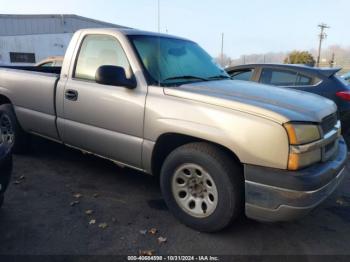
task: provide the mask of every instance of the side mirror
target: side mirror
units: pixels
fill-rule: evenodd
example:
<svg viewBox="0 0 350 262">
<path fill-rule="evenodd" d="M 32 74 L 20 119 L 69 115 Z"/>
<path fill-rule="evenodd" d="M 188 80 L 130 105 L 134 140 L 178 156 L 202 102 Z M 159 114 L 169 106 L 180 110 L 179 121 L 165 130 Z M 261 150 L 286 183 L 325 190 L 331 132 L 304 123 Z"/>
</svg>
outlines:
<svg viewBox="0 0 350 262">
<path fill-rule="evenodd" d="M 137 84 L 136 81 L 133 77 L 130 79 L 127 78 L 126 75 L 124 68 L 118 66 L 104 65 L 100 66 L 96 72 L 95 79 L 98 84 L 108 85 L 115 86 L 120 86 L 132 89 L 136 88 Z"/>
</svg>

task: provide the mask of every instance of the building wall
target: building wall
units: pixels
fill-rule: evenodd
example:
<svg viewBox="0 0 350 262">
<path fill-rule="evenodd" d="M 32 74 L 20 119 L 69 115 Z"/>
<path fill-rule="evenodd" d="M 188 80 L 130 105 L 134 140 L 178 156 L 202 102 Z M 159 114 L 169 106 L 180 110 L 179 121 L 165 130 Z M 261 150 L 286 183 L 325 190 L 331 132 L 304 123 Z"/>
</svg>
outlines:
<svg viewBox="0 0 350 262">
<path fill-rule="evenodd" d="M 19 60 L 23 61 L 24 56 L 26 61 L 38 62 L 50 56 L 63 56 L 68 46 L 70 40 L 72 36 L 77 30 L 87 28 L 102 28 L 100 27 L 126 28 L 126 27 L 75 15 L 59 15 L 55 14 L 45 15 L 0 15 L 0 65 L 30 65 L 27 63 L 18 63 Z M 12 63 L 10 53 L 16 53 L 12 55 Z"/>
<path fill-rule="evenodd" d="M 121 28 L 125 26 L 122 26 L 92 19 L 75 15 L 6 15 L 0 15 L 0 36 L 21 35 L 44 34 L 50 34 L 73 33 L 79 29 L 90 28 L 113 27 Z"/>
<path fill-rule="evenodd" d="M 65 34 L 48 34 L 32 35 L 10 36 L 0 36 L 0 65 L 29 65 L 26 63 L 11 63 L 10 56 L 10 52 L 21 53 L 35 53 L 35 62 L 38 62 L 50 56 L 64 56 L 66 50 L 73 34 L 71 33 L 67 33 Z"/>
</svg>

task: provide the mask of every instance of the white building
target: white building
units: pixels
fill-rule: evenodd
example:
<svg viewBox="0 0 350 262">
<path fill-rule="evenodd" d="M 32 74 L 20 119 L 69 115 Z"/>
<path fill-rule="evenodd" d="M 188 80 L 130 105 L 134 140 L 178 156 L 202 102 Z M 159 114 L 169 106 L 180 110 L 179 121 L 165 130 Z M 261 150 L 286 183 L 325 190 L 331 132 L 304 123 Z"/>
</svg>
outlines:
<svg viewBox="0 0 350 262">
<path fill-rule="evenodd" d="M 121 28 L 125 26 L 122 26 L 108 23 L 79 16 L 75 15 L 0 15 L 0 65 L 29 65 L 40 61 L 50 56 L 63 56 L 74 32 L 80 29 L 89 28 L 114 27 Z"/>
</svg>

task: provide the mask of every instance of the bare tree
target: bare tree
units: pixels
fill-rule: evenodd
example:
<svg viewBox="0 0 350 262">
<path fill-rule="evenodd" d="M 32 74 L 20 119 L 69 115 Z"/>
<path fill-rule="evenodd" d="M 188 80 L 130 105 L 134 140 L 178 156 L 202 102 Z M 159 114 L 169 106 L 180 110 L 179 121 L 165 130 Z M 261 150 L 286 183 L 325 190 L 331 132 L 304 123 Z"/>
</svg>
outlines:
<svg viewBox="0 0 350 262">
<path fill-rule="evenodd" d="M 219 63 L 219 65 L 224 68 L 228 67 L 232 65 L 232 60 L 233 62 L 232 58 L 225 54 L 221 55 L 221 54 L 214 59 L 218 65 Z"/>
</svg>

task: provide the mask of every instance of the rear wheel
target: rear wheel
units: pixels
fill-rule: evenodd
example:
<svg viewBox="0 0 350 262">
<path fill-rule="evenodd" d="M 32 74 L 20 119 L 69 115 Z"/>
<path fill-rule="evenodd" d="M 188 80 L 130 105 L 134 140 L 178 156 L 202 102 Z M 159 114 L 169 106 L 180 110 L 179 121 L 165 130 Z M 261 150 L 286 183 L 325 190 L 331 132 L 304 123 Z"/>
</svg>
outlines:
<svg viewBox="0 0 350 262">
<path fill-rule="evenodd" d="M 12 106 L 11 104 L 2 104 L 0 107 L 0 126 L 3 142 L 7 144 L 12 147 L 12 151 L 15 153 L 22 153 L 26 151 L 28 147 L 29 136 L 23 131 L 18 122 Z"/>
<path fill-rule="evenodd" d="M 168 156 L 163 165 L 161 172 L 161 186 L 164 198 L 169 208 L 176 217 L 183 223 L 197 230 L 205 232 L 214 232 L 222 229 L 229 225 L 231 221 L 241 214 L 243 207 L 244 185 L 242 171 L 239 165 L 225 152 L 216 146 L 206 143 L 195 143 L 185 145 L 176 149 Z"/>
</svg>

